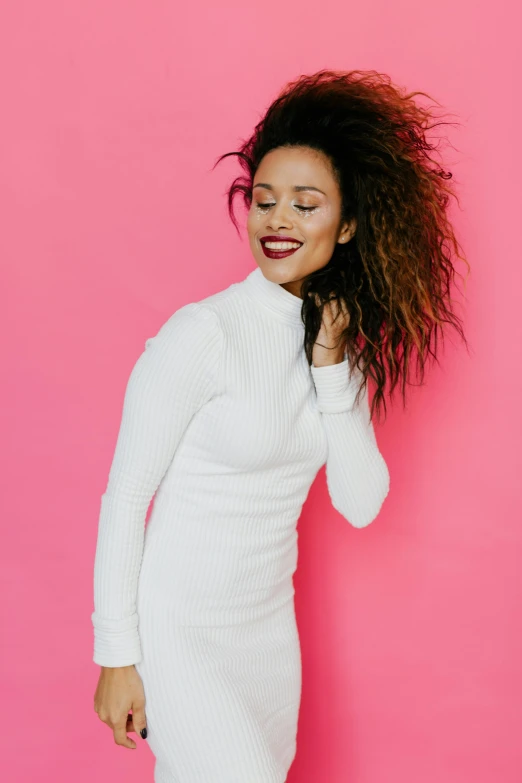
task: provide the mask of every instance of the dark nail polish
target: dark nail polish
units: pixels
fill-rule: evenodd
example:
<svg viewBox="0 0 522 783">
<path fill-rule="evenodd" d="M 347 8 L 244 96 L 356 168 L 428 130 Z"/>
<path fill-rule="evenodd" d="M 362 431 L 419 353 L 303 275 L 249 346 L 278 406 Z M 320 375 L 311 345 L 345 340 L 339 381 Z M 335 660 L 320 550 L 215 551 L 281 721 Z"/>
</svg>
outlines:
<svg viewBox="0 0 522 783">
<path fill-rule="evenodd" d="M 147 735 L 147 729 L 145 726 L 140 732 L 141 737 L 144 739 L 146 739 Z"/>
</svg>

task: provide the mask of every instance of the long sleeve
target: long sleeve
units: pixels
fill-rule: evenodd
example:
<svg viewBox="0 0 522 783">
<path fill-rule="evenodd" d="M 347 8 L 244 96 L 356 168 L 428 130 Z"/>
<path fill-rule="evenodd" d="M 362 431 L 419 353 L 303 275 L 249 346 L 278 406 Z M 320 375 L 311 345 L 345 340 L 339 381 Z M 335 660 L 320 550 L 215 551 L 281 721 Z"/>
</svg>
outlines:
<svg viewBox="0 0 522 783">
<path fill-rule="evenodd" d="M 316 367 L 312 364 L 311 370 L 316 392 L 317 408 L 321 413 L 328 444 L 326 471 L 327 486 L 333 507 L 340 513 L 356 528 L 365 527 L 376 518 L 389 491 L 390 477 L 386 463 L 379 450 L 370 416 L 367 386 L 355 406 L 355 398 L 360 384 L 361 376 L 358 370 L 350 376 L 348 360 L 345 353 L 344 361 L 336 364 Z"/>
<path fill-rule="evenodd" d="M 91 616 L 94 630 L 94 662 L 103 666 L 124 666 L 139 662 L 142 657 L 136 608 L 137 589 L 144 544 L 145 519 L 151 500 L 171 462 L 179 442 L 192 417 L 214 394 L 221 353 L 221 333 L 216 313 L 195 302 L 181 307 L 165 322 L 156 335 L 146 341 L 145 348 L 132 369 L 125 392 L 120 426 L 106 489 L 102 497 L 94 569 L 94 611 Z"/>
</svg>

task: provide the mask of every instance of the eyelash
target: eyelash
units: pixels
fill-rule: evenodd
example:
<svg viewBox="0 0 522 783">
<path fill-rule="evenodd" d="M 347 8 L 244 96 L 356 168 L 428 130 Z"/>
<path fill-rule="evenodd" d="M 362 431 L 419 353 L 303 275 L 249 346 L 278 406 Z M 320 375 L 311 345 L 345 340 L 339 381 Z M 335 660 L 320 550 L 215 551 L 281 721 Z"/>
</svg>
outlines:
<svg viewBox="0 0 522 783">
<path fill-rule="evenodd" d="M 317 207 L 306 207 L 298 205 L 295 205 L 296 208 L 302 211 L 307 212 L 311 212 L 317 209 Z M 256 206 L 261 209 L 267 209 L 270 207 L 275 205 L 271 203 L 267 204 L 262 204 L 258 202 L 256 202 Z"/>
</svg>

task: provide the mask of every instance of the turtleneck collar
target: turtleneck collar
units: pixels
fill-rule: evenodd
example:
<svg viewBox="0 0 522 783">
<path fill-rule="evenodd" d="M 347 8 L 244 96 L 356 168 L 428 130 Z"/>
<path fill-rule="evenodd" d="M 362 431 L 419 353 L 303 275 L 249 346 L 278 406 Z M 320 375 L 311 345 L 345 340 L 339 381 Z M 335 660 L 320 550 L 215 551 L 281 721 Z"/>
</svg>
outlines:
<svg viewBox="0 0 522 783">
<path fill-rule="evenodd" d="M 269 280 L 264 276 L 260 267 L 256 267 L 243 281 L 246 291 L 253 299 L 269 309 L 274 317 L 295 327 L 304 329 L 304 325 L 301 319 L 301 311 L 303 300 L 288 291 L 279 284 Z"/>
</svg>

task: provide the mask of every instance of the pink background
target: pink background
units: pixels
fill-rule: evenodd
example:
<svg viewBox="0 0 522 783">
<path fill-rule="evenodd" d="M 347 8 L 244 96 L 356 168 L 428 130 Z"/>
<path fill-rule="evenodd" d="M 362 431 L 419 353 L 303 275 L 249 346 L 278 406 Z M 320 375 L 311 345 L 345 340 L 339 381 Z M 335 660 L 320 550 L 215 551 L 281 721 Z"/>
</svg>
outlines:
<svg viewBox="0 0 522 783">
<path fill-rule="evenodd" d="M 240 242 L 226 215 L 224 189 L 240 169 L 230 159 L 210 172 L 217 155 L 235 149 L 285 82 L 323 67 L 379 69 L 407 88 L 427 91 L 463 123 L 443 130 L 455 146 L 445 156 L 458 182 L 462 209 L 452 213 L 472 267 L 463 313 L 473 353 L 469 357 L 454 336 L 424 387 L 413 389 L 407 412 L 397 403 L 376 435 L 391 472 L 392 491 L 378 519 L 365 531 L 354 530 L 328 503 L 323 469 L 311 490 L 300 521 L 296 603 L 303 655 L 303 695 L 296 757 L 288 783 L 519 783 L 522 778 L 522 592 L 520 503 L 521 367 L 520 150 L 516 142 L 520 127 L 520 4 L 503 0 L 477 8 L 476 1 L 334 3 L 297 2 L 189 2 L 16 0 L 0 10 L 0 138 L 3 401 L 2 624 L 7 630 L 1 660 L 3 779 L 7 781 L 152 781 L 153 758 L 145 742 L 134 752 L 118 746 L 92 709 L 99 668 L 92 661 L 92 573 L 99 505 L 114 448 L 126 379 L 145 342 L 175 309 L 243 279 L 254 266 L 244 231 Z"/>
</svg>

